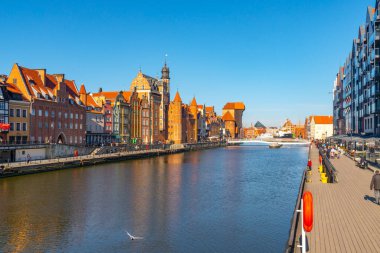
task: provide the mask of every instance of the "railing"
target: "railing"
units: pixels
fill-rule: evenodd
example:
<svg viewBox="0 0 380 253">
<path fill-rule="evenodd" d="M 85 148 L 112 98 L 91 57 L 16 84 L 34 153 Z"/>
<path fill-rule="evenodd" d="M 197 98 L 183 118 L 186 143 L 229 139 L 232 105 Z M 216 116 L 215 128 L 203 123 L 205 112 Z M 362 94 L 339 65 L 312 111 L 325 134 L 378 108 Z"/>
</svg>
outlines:
<svg viewBox="0 0 380 253">
<path fill-rule="evenodd" d="M 337 183 L 337 179 L 336 181 L 337 176 L 337 172 L 333 165 L 332 165 L 330 161 L 327 157 L 325 153 L 322 148 L 319 148 L 319 154 L 321 155 L 322 159 L 322 164 L 327 177 L 328 177 L 328 183 Z"/>
<path fill-rule="evenodd" d="M 299 217 L 300 213 L 296 211 L 301 208 L 301 202 L 302 196 L 304 189 L 306 177 L 306 168 L 303 172 L 302 177 L 299 188 L 297 199 L 292 218 L 291 223 L 291 227 L 289 231 L 289 236 L 285 251 L 287 253 L 291 253 L 295 251 L 296 245 L 296 234 L 299 221 Z M 309 146 L 309 151 L 308 156 L 310 159 L 310 154 L 311 150 Z"/>
</svg>

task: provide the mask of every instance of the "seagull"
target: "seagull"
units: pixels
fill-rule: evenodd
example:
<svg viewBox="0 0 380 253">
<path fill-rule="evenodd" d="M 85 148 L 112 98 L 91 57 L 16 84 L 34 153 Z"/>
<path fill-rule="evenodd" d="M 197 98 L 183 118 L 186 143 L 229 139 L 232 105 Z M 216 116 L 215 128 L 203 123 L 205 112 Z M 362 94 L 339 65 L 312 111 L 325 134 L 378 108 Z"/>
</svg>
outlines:
<svg viewBox="0 0 380 253">
<path fill-rule="evenodd" d="M 144 238 L 142 237 L 137 237 L 132 235 L 127 231 L 125 231 L 131 240 L 140 240 Z"/>
</svg>

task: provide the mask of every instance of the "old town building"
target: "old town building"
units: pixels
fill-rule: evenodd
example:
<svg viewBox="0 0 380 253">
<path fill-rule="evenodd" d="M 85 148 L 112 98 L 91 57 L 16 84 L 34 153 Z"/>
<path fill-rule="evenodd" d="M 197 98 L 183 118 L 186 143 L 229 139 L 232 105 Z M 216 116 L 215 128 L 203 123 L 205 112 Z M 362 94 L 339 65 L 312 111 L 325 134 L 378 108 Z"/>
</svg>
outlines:
<svg viewBox="0 0 380 253">
<path fill-rule="evenodd" d="M 243 125 L 242 121 L 243 113 L 245 109 L 245 106 L 243 102 L 228 102 L 223 108 L 222 113 L 223 117 L 222 118 L 225 122 L 225 118 L 228 122 L 227 121 L 225 125 L 226 129 L 228 129 L 231 137 L 234 138 L 240 138 L 243 133 L 241 133 L 243 130 Z M 232 125 L 235 124 L 234 126 Z"/>
<path fill-rule="evenodd" d="M 9 97 L 7 89 L 6 82 L 5 84 L 6 76 L 1 75 L 3 76 L 0 76 L 0 143 L 3 143 L 7 141 L 7 135 L 10 127 L 9 120 Z"/>
<path fill-rule="evenodd" d="M 47 74 L 45 69 L 30 69 L 14 64 L 6 83 L 14 84 L 20 90 L 22 94 L 31 104 L 30 113 L 30 141 L 38 143 L 56 143 L 83 144 L 85 140 L 85 124 L 86 120 L 85 107 L 81 105 L 77 88 L 74 81 L 65 79 L 64 74 Z"/>
<path fill-rule="evenodd" d="M 164 83 L 155 78 L 145 75 L 140 71 L 139 71 L 136 77 L 132 82 L 130 86 L 130 91 L 137 92 L 140 99 L 147 99 L 149 106 L 149 122 L 146 122 L 146 127 L 150 127 L 148 132 L 150 136 L 148 139 L 149 143 L 154 144 L 158 143 L 159 141 L 163 142 L 165 140 L 164 136 L 167 135 L 163 132 L 160 132 L 160 114 L 162 102 L 162 95 L 159 89 L 166 90 Z M 165 122 L 164 118 L 162 122 Z M 165 112 L 162 116 L 164 117 Z"/>
<path fill-rule="evenodd" d="M 185 138 L 184 138 L 182 129 L 183 127 L 183 114 L 182 116 L 183 111 L 182 100 L 180 96 L 178 90 L 173 100 L 170 104 L 169 106 L 168 121 L 168 141 L 173 143 L 175 144 L 179 144 L 183 143 Z"/>
<path fill-rule="evenodd" d="M 10 127 L 7 139 L 8 143 L 13 144 L 24 144 L 29 142 L 29 136 L 30 108 L 30 103 L 22 95 L 21 91 L 16 86 L 12 84 L 8 84 L 7 87 L 9 98 L 9 117 Z"/>
<path fill-rule="evenodd" d="M 91 94 L 86 92 L 86 87 L 82 83 L 80 90 L 79 95 L 80 93 L 80 99 L 82 103 L 86 108 L 86 144 L 91 145 L 95 145 L 109 143 L 112 141 L 112 131 L 105 131 L 106 123 L 106 111 L 104 107 L 101 103 L 97 103 Z"/>
<path fill-rule="evenodd" d="M 116 141 L 120 143 L 130 143 L 131 117 L 131 108 L 129 103 L 128 102 L 129 96 L 125 96 L 121 90 L 117 96 L 116 96 L 115 100 L 115 104 L 113 110 L 113 133 L 116 137 Z"/>
<path fill-rule="evenodd" d="M 307 138 L 311 140 L 318 139 L 325 139 L 333 135 L 333 117 L 331 116 L 318 116 L 312 115 L 314 116 L 310 116 L 307 120 L 307 123 L 305 128 L 307 132 Z"/>
</svg>

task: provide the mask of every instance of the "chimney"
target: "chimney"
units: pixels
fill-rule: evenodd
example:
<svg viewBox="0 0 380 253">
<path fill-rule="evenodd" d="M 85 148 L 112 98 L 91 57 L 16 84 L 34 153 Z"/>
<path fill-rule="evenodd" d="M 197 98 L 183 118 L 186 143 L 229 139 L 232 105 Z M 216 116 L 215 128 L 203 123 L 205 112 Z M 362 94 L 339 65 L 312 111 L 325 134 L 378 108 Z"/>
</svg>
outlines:
<svg viewBox="0 0 380 253">
<path fill-rule="evenodd" d="M 37 73 L 38 72 L 40 77 L 43 84 L 44 85 L 45 85 L 46 79 L 46 69 L 36 69 Z"/>
<path fill-rule="evenodd" d="M 54 75 L 56 78 L 59 85 L 61 83 L 64 82 L 64 74 L 54 74 Z"/>
<path fill-rule="evenodd" d="M 100 94 L 102 92 L 102 88 L 100 86 L 99 91 Z"/>
</svg>

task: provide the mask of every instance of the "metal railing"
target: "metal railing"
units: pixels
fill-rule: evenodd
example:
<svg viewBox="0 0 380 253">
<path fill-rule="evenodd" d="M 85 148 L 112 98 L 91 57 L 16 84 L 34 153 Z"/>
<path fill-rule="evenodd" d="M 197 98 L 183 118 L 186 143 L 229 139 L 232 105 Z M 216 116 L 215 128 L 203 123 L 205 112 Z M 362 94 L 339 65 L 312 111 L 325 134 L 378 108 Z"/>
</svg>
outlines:
<svg viewBox="0 0 380 253">
<path fill-rule="evenodd" d="M 337 172 L 335 168 L 327 157 L 323 149 L 320 146 L 319 151 L 320 156 L 321 154 L 322 159 L 323 171 L 325 172 L 328 179 L 328 183 L 337 183 Z"/>
<path fill-rule="evenodd" d="M 296 211 L 301 208 L 301 203 L 302 195 L 304 191 L 304 189 L 306 178 L 306 174 L 307 170 L 305 168 L 302 174 L 302 177 L 299 188 L 298 193 L 297 199 L 293 214 L 291 221 L 291 227 L 289 231 L 289 236 L 285 251 L 287 253 L 291 253 L 295 251 L 296 245 L 296 238 L 297 234 L 296 234 L 299 221 L 299 217 L 300 213 Z M 308 158 L 310 158 L 311 149 L 309 146 Z"/>
</svg>

